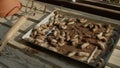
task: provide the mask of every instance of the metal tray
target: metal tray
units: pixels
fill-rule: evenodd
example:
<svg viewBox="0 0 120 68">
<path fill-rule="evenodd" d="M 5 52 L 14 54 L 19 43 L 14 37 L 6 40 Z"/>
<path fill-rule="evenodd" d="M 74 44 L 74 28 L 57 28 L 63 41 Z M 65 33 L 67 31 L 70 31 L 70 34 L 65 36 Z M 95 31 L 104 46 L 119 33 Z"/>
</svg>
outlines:
<svg viewBox="0 0 120 68">
<path fill-rule="evenodd" d="M 119 38 L 120 33 L 119 29 L 120 31 L 120 25 L 110 22 L 106 22 L 101 20 L 102 21 L 94 19 L 81 14 L 78 14 L 74 12 L 70 12 L 65 10 L 56 10 L 54 11 L 49 15 L 45 18 L 39 23 L 34 27 L 36 27 L 40 26 L 42 24 L 48 23 L 50 17 L 53 16 L 55 11 L 59 11 L 63 13 L 61 14 L 63 14 L 77 18 L 76 17 L 82 18 L 80 17 L 82 17 L 86 18 L 95 22 L 104 24 L 104 23 L 108 24 L 112 24 L 115 28 L 114 33 L 113 31 L 113 36 L 111 37 L 112 39 L 111 38 L 108 44 L 109 46 L 106 50 L 105 55 L 104 53 L 101 57 L 105 60 L 105 62 L 103 66 L 104 67 L 112 53 L 113 50 Z M 65 59 L 63 60 L 68 60 L 73 63 L 75 63 L 79 65 L 79 68 L 81 66 L 85 68 L 88 67 L 92 68 L 97 67 L 96 64 L 89 64 L 76 60 L 69 57 L 63 55 L 56 52 L 54 52 L 48 49 L 37 45 L 32 42 L 26 40 L 26 38 L 29 38 L 32 31 L 32 29 L 26 33 L 22 38 L 23 39 L 29 43 L 33 45 L 29 45 L 32 47 L 37 49 L 41 51 L 41 50 L 48 53 L 48 54 L 52 54 L 58 56 L 58 57 L 62 57 Z"/>
</svg>

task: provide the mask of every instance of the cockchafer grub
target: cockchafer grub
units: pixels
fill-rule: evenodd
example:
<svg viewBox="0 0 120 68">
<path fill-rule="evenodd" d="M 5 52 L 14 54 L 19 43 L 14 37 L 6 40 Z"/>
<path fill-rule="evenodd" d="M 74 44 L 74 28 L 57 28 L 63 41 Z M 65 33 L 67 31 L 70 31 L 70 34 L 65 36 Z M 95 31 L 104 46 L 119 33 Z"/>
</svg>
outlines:
<svg viewBox="0 0 120 68">
<path fill-rule="evenodd" d="M 57 40 L 55 39 L 51 39 L 52 44 L 53 43 L 57 43 Z"/>
<path fill-rule="evenodd" d="M 106 42 L 108 39 L 107 38 L 103 36 L 103 32 L 102 32 L 98 34 L 97 37 L 97 38 Z"/>
<path fill-rule="evenodd" d="M 75 23 L 76 19 L 77 18 L 69 18 L 69 22 L 73 22 L 74 21 Z"/>
<path fill-rule="evenodd" d="M 79 52 L 78 55 L 80 56 L 84 56 L 88 57 L 90 54 L 86 52 Z"/>
<path fill-rule="evenodd" d="M 75 55 L 76 53 L 76 51 L 71 51 L 73 52 L 68 53 L 68 57 L 71 57 Z"/>
<path fill-rule="evenodd" d="M 63 31 L 61 31 L 61 36 L 65 37 L 66 35 L 67 34 Z"/>
<path fill-rule="evenodd" d="M 60 41 L 61 40 L 65 40 L 65 37 L 60 35 L 59 36 Z"/>
<path fill-rule="evenodd" d="M 63 40 L 66 40 L 61 38 L 59 42 L 58 43 L 59 46 L 64 46 L 65 45 L 65 41 Z"/>
<path fill-rule="evenodd" d="M 99 47 L 103 50 L 105 50 L 105 48 L 106 44 L 103 42 L 99 41 L 97 42 Z"/>
<path fill-rule="evenodd" d="M 88 27 L 90 23 L 87 23 L 83 24 L 84 29 L 85 28 Z"/>
<path fill-rule="evenodd" d="M 67 42 L 68 41 L 70 40 L 70 36 L 68 34 L 66 37 Z"/>
<path fill-rule="evenodd" d="M 42 30 L 42 33 L 45 35 L 49 30 L 49 28 L 45 28 L 47 29 Z"/>
<path fill-rule="evenodd" d="M 77 46 L 77 45 L 79 42 L 78 38 L 73 38 L 72 40 L 71 38 L 72 44 L 73 46 Z"/>
<path fill-rule="evenodd" d="M 67 20 L 67 17 L 63 17 L 61 21 L 63 22 L 63 21 Z"/>
<path fill-rule="evenodd" d="M 80 36 L 76 34 L 73 38 L 78 38 Z"/>
<path fill-rule="evenodd" d="M 89 46 L 91 44 L 87 42 L 88 43 L 83 43 L 81 46 L 82 50 L 83 49 Z"/>
<path fill-rule="evenodd" d="M 41 28 L 45 29 L 48 28 L 47 24 L 41 24 L 40 27 Z"/>
<path fill-rule="evenodd" d="M 35 39 L 35 41 L 39 43 L 43 43 L 45 41 L 40 39 Z"/>
<path fill-rule="evenodd" d="M 64 46 L 65 44 L 65 42 L 58 42 L 59 47 L 60 46 Z"/>
<path fill-rule="evenodd" d="M 108 33 L 112 32 L 113 28 L 110 24 L 109 24 L 106 31 Z"/>
<path fill-rule="evenodd" d="M 105 33 L 105 36 L 108 37 L 112 35 L 112 31 L 111 33 Z"/>
<path fill-rule="evenodd" d="M 93 32 L 94 32 L 98 30 L 98 26 L 96 24 L 93 29 L 92 28 Z"/>
<path fill-rule="evenodd" d="M 46 37 L 43 35 L 39 35 L 38 37 L 37 35 L 35 39 L 45 40 Z"/>
<path fill-rule="evenodd" d="M 57 40 L 49 36 L 47 39 L 49 40 L 47 41 L 50 41 L 52 43 L 57 43 Z"/>
<path fill-rule="evenodd" d="M 52 46 L 48 47 L 49 49 L 55 52 L 59 51 L 54 47 L 50 47 Z"/>
<path fill-rule="evenodd" d="M 56 31 L 58 30 L 54 30 L 53 34 L 56 38 L 58 32 Z"/>
<path fill-rule="evenodd" d="M 84 18 L 83 18 L 81 19 L 80 20 L 81 23 L 86 23 L 88 20 Z"/>
<path fill-rule="evenodd" d="M 68 26 L 64 25 L 60 27 L 63 29 L 67 29 L 67 27 Z"/>
<path fill-rule="evenodd" d="M 75 23 L 76 22 L 72 21 L 70 23 L 69 21 L 67 25 L 71 25 Z"/>
<path fill-rule="evenodd" d="M 100 32 L 97 36 L 98 40 L 99 38 L 100 40 L 103 35 L 103 32 Z"/>
</svg>

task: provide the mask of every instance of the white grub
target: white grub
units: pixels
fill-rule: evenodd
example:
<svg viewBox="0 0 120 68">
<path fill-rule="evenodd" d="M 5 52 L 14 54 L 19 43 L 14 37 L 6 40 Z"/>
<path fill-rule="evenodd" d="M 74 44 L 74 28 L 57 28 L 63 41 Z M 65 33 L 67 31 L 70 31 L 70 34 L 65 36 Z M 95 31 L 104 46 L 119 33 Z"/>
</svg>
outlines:
<svg viewBox="0 0 120 68">
<path fill-rule="evenodd" d="M 93 32 L 97 31 L 98 29 L 99 28 L 95 25 L 94 29 L 93 27 Z"/>
<path fill-rule="evenodd" d="M 73 46 L 77 45 L 79 41 L 78 42 L 78 38 L 73 38 L 75 39 L 71 39 L 72 43 Z"/>
<path fill-rule="evenodd" d="M 107 40 L 107 38 L 103 36 L 103 32 L 102 32 L 98 34 L 97 37 L 98 39 L 103 40 L 106 42 Z"/>
<path fill-rule="evenodd" d="M 87 42 L 87 43 L 82 44 L 81 47 L 83 49 L 90 45 L 91 44 Z"/>
<path fill-rule="evenodd" d="M 53 47 L 49 47 L 49 49 L 55 52 L 59 51 L 57 49 Z"/>
<path fill-rule="evenodd" d="M 112 33 L 106 33 L 106 34 L 104 35 L 108 37 L 112 35 Z"/>
<path fill-rule="evenodd" d="M 46 41 L 45 43 L 41 43 L 40 46 L 47 48 L 48 47 L 48 43 Z"/>
<path fill-rule="evenodd" d="M 87 61 L 87 63 L 90 63 L 93 58 L 95 54 L 98 49 L 97 45 L 96 47 L 90 56 Z"/>
<path fill-rule="evenodd" d="M 64 37 L 66 36 L 65 31 L 64 33 L 63 30 L 61 35 Z"/>
<path fill-rule="evenodd" d="M 70 36 L 68 34 L 66 37 L 67 42 L 68 41 L 70 40 Z"/>
<path fill-rule="evenodd" d="M 87 19 L 83 18 L 81 19 L 80 20 L 81 23 L 86 23 L 87 21 Z"/>
<path fill-rule="evenodd" d="M 98 34 L 97 36 L 98 40 L 99 38 L 100 40 L 103 35 L 103 32 L 102 32 Z"/>
<path fill-rule="evenodd" d="M 56 38 L 57 34 L 57 32 L 58 31 L 54 30 L 53 34 Z"/>
<path fill-rule="evenodd" d="M 75 35 L 74 38 L 78 38 L 79 36 L 80 35 Z"/>
<path fill-rule="evenodd" d="M 107 33 L 112 32 L 113 27 L 109 24 L 106 31 Z"/>
<path fill-rule="evenodd" d="M 44 36 L 40 35 L 42 36 L 37 36 L 36 39 L 45 40 L 45 36 Z"/>
<path fill-rule="evenodd" d="M 43 43 L 44 41 L 40 39 L 35 39 L 35 41 L 39 43 Z"/>
<path fill-rule="evenodd" d="M 68 56 L 69 57 L 71 57 L 75 55 L 76 53 L 77 52 L 73 51 L 69 53 Z"/>
<path fill-rule="evenodd" d="M 65 44 L 65 43 L 64 39 L 60 39 L 60 41 L 58 43 L 59 46 L 64 46 Z"/>
<path fill-rule="evenodd" d="M 64 17 L 61 21 L 67 20 L 66 19 L 66 17 Z"/>
<path fill-rule="evenodd" d="M 60 35 L 59 36 L 60 40 L 65 40 L 65 37 Z"/>
<path fill-rule="evenodd" d="M 66 44 L 63 42 L 58 42 L 59 47 L 60 46 L 64 46 Z"/>
<path fill-rule="evenodd" d="M 55 39 L 51 39 L 52 44 L 53 43 L 57 43 L 57 40 Z"/>
<path fill-rule="evenodd" d="M 41 31 L 43 32 L 41 33 L 46 34 L 47 31 L 48 33 L 49 29 L 45 29 Z"/>
<path fill-rule="evenodd" d="M 56 14 L 55 17 L 55 18 L 59 18 L 60 14 Z"/>
<path fill-rule="evenodd" d="M 68 26 L 64 25 L 60 27 L 63 29 L 67 29 L 67 27 Z"/>
<path fill-rule="evenodd" d="M 89 23 L 85 23 L 83 26 L 84 28 L 85 26 L 85 28 L 89 26 Z"/>
<path fill-rule="evenodd" d="M 75 23 L 76 22 L 72 21 L 67 24 L 70 25 L 71 25 Z"/>
<path fill-rule="evenodd" d="M 69 18 L 69 22 L 73 22 L 74 21 L 75 23 L 76 19 L 77 18 Z"/>
<path fill-rule="evenodd" d="M 47 24 L 43 24 L 39 26 L 42 28 L 47 28 Z"/>
<path fill-rule="evenodd" d="M 80 56 L 84 56 L 88 57 L 90 54 L 86 52 L 79 52 L 78 55 Z"/>
<path fill-rule="evenodd" d="M 86 56 L 82 57 L 79 57 L 78 60 L 83 61 L 87 61 L 88 57 L 84 57 Z"/>
<path fill-rule="evenodd" d="M 64 39 L 61 39 L 59 43 L 58 41 L 58 45 L 60 46 L 64 46 L 65 44 Z"/>
<path fill-rule="evenodd" d="M 105 43 L 104 43 L 100 41 L 98 43 L 98 47 L 99 45 L 101 49 L 104 50 L 105 50 Z"/>
</svg>

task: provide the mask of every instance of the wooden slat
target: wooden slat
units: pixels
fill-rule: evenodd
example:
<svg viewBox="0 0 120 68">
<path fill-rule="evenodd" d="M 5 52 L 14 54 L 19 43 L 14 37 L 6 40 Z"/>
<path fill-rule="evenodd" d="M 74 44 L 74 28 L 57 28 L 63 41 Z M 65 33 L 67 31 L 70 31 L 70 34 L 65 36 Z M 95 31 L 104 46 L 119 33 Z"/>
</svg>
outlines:
<svg viewBox="0 0 120 68">
<path fill-rule="evenodd" d="M 113 66 L 120 67 L 120 50 L 116 49 L 115 49 L 112 54 L 112 55 L 109 60 L 108 62 L 108 66 Z"/>
<path fill-rule="evenodd" d="M 104 67 L 106 68 L 110 68 L 112 67 L 106 66 Z"/>
<path fill-rule="evenodd" d="M 120 38 L 117 44 L 116 48 L 120 50 Z"/>
</svg>

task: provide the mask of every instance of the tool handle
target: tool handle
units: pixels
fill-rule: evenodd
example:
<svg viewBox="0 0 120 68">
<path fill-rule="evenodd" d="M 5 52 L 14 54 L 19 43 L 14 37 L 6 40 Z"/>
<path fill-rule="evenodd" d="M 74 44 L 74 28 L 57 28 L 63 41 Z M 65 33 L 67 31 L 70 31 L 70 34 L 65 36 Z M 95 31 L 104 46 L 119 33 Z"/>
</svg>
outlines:
<svg viewBox="0 0 120 68">
<path fill-rule="evenodd" d="M 7 45 L 7 41 L 8 43 L 9 39 L 13 38 L 11 37 L 14 36 L 21 26 L 23 24 L 27 21 L 27 16 L 25 15 L 23 16 L 21 16 L 20 19 L 19 18 L 16 22 L 10 29 L 6 34 L 3 39 L 0 47 L 0 54 L 1 52 L 5 47 Z"/>
</svg>

